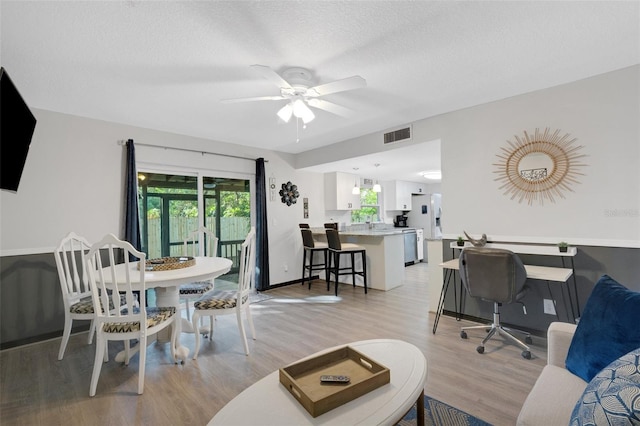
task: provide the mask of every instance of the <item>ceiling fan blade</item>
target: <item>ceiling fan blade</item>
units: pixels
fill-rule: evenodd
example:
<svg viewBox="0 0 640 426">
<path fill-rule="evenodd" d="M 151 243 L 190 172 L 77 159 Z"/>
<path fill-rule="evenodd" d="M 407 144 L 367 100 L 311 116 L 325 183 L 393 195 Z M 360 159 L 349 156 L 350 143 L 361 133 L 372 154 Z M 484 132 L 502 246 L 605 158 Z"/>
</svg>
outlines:
<svg viewBox="0 0 640 426">
<path fill-rule="evenodd" d="M 265 79 L 269 80 L 274 83 L 277 87 L 281 88 L 292 89 L 292 86 L 278 74 L 269 67 L 267 66 L 255 64 L 250 66 L 255 69 L 262 74 Z"/>
<path fill-rule="evenodd" d="M 350 109 L 331 102 L 316 98 L 312 98 L 307 101 L 309 105 L 316 108 L 321 109 L 336 115 L 344 117 L 349 117 L 353 115 L 354 111 Z"/>
<path fill-rule="evenodd" d="M 273 96 L 252 97 L 246 98 L 224 99 L 220 100 L 220 102 L 225 103 L 232 103 L 247 102 L 254 101 L 273 100 L 277 100 L 288 99 L 280 95 L 275 95 Z"/>
<path fill-rule="evenodd" d="M 334 93 L 366 87 L 366 80 L 359 76 L 354 76 L 320 85 L 307 89 L 306 95 L 312 97 L 316 97 Z"/>
</svg>

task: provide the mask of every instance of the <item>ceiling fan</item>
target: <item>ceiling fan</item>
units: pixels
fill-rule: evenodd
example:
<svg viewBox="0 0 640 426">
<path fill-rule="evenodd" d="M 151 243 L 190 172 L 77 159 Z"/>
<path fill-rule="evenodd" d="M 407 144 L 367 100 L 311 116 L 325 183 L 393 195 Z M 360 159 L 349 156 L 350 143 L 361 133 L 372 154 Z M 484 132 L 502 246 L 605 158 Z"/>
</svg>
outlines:
<svg viewBox="0 0 640 426">
<path fill-rule="evenodd" d="M 280 89 L 280 95 L 230 99 L 224 99 L 220 102 L 229 103 L 270 100 L 288 100 L 287 104 L 276 113 L 284 122 L 288 122 L 292 116 L 303 120 L 304 125 L 316 118 L 310 107 L 317 108 L 339 116 L 348 117 L 353 111 L 348 108 L 319 98 L 326 95 L 366 87 L 366 80 L 358 75 L 311 87 L 312 75 L 309 70 L 298 67 L 285 69 L 281 76 L 269 67 L 262 65 L 252 65 L 251 67 L 261 73 L 263 77 L 272 82 Z"/>
</svg>

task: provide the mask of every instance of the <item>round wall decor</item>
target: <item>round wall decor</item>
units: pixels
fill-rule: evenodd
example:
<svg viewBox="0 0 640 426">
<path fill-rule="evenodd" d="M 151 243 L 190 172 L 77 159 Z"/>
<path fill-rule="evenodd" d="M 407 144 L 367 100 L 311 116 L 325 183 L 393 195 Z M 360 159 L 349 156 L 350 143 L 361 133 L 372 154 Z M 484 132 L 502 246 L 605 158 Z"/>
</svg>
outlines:
<svg viewBox="0 0 640 426">
<path fill-rule="evenodd" d="M 299 196 L 299 193 L 297 189 L 297 185 L 293 185 L 290 181 L 281 185 L 281 190 L 278 192 L 281 197 L 281 201 L 289 206 L 296 203 Z"/>
<path fill-rule="evenodd" d="M 545 199 L 554 203 L 556 197 L 564 198 L 563 190 L 571 191 L 570 184 L 579 183 L 576 176 L 584 174 L 577 169 L 587 165 L 577 161 L 586 155 L 577 153 L 583 146 L 572 146 L 576 139 L 569 139 L 569 134 L 559 137 L 560 129 L 552 133 L 547 127 L 542 133 L 537 128 L 532 137 L 524 130 L 524 137 L 514 136 L 516 142 L 508 141 L 509 146 L 502 149 L 502 153 L 497 155 L 499 162 L 494 164 L 498 169 L 494 172 L 499 175 L 495 180 L 503 183 L 498 189 L 504 190 L 504 195 L 511 195 L 511 199 L 518 199 L 519 204 L 525 199 L 530 206 L 537 200 L 542 206 Z"/>
</svg>

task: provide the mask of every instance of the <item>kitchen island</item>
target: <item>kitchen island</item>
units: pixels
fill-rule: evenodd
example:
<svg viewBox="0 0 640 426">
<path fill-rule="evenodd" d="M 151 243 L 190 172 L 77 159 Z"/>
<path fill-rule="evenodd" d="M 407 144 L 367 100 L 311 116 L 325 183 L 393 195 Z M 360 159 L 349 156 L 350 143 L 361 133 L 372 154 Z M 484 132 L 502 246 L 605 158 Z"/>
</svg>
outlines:
<svg viewBox="0 0 640 426">
<path fill-rule="evenodd" d="M 342 243 L 355 243 L 366 249 L 367 263 L 367 282 L 369 288 L 386 291 L 390 290 L 401 285 L 404 277 L 404 238 L 402 228 L 377 228 L 371 229 L 360 229 L 340 231 L 340 238 Z M 312 228 L 314 238 L 320 241 L 326 241 L 326 235 L 323 228 Z M 341 277 L 341 282 L 351 284 L 351 278 L 345 275 Z M 363 286 L 363 277 L 356 276 L 356 285 Z M 356 258 L 356 265 L 361 269 L 360 260 Z M 348 261 L 341 258 L 341 262 Z"/>
</svg>

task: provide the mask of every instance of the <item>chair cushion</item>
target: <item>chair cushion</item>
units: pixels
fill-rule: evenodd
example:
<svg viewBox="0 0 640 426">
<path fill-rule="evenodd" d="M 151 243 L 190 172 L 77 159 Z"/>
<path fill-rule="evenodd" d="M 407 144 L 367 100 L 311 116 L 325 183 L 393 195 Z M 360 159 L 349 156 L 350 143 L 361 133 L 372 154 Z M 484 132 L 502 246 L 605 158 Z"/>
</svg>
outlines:
<svg viewBox="0 0 640 426">
<path fill-rule="evenodd" d="M 573 409 L 570 426 L 592 425 L 635 425 L 640 424 L 640 347 L 617 359 L 602 370 L 590 381 L 581 397 Z"/>
<path fill-rule="evenodd" d="M 167 320 L 174 315 L 176 310 L 175 307 L 147 307 L 146 314 L 146 325 L 148 329 L 162 322 Z M 140 330 L 140 322 L 114 322 L 112 323 L 107 323 L 103 324 L 103 331 L 109 333 L 124 333 L 138 331 Z M 139 310 L 134 309 L 134 313 Z"/>
<path fill-rule="evenodd" d="M 365 248 L 362 246 L 352 243 L 342 243 L 341 246 L 341 250 L 344 251 L 365 251 Z"/>
<path fill-rule="evenodd" d="M 603 275 L 596 284 L 588 300 L 571 342 L 566 360 L 567 369 L 588 382 L 601 370 L 619 357 L 640 346 L 640 292 L 631 291 L 607 275 Z"/>
<path fill-rule="evenodd" d="M 94 308 L 93 303 L 91 297 L 87 297 L 89 298 L 84 298 L 69 307 L 70 313 L 75 314 L 94 314 Z M 113 304 L 111 299 L 109 299 L 109 310 L 113 310 L 114 308 Z M 121 303 L 126 303 L 122 299 L 121 297 Z"/>
<path fill-rule="evenodd" d="M 187 284 L 180 285 L 179 291 L 180 295 L 196 295 L 205 293 L 213 288 L 213 283 L 208 281 L 204 281 L 200 282 L 195 282 Z"/>
<path fill-rule="evenodd" d="M 69 307 L 70 313 L 77 314 L 90 314 L 94 313 L 94 309 L 92 299 L 91 297 L 82 299 Z"/>
<path fill-rule="evenodd" d="M 194 303 L 194 309 L 199 310 L 224 309 L 234 308 L 237 304 L 237 290 L 217 290 L 206 294 Z M 244 296 L 243 303 L 247 300 L 248 296 Z"/>
</svg>

